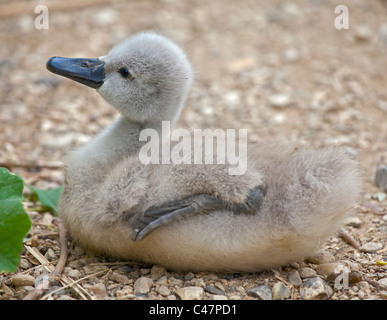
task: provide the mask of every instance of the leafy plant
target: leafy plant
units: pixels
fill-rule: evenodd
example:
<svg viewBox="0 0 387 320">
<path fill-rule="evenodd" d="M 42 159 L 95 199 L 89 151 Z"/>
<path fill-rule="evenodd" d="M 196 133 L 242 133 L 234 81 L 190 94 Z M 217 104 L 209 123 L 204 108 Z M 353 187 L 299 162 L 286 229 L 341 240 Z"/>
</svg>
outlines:
<svg viewBox="0 0 387 320">
<path fill-rule="evenodd" d="M 49 208 L 53 210 L 57 215 L 59 211 L 58 205 L 60 197 L 63 191 L 63 187 L 60 187 L 52 189 L 40 189 L 27 185 L 27 187 L 33 191 L 37 196 L 39 200 L 44 206 Z"/>
<path fill-rule="evenodd" d="M 12 174 L 5 168 L 0 168 L 0 272 L 3 271 L 13 272 L 17 270 L 17 267 L 20 261 L 20 255 L 23 248 L 23 239 L 31 227 L 31 221 L 22 203 L 23 196 L 22 196 L 24 184 L 23 180 L 19 176 Z"/>
<path fill-rule="evenodd" d="M 23 240 L 31 227 L 31 221 L 22 203 L 23 197 L 23 189 L 25 184 L 23 180 L 20 176 L 11 173 L 5 168 L 0 168 L 0 271 L 15 272 L 20 261 L 20 255 L 23 248 Z M 63 191 L 63 187 L 45 190 L 33 187 L 27 184 L 25 185 L 34 192 L 43 206 L 53 210 L 57 215 L 58 211 L 58 205 L 59 199 Z"/>
</svg>

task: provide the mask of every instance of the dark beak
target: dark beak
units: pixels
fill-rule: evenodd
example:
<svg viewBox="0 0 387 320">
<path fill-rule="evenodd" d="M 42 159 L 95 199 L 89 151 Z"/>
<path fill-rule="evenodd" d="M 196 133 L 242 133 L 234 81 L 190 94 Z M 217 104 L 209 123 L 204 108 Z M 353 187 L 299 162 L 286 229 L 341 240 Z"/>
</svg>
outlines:
<svg viewBox="0 0 387 320">
<path fill-rule="evenodd" d="M 105 76 L 104 67 L 104 62 L 100 60 L 96 59 L 68 58 L 56 57 L 52 57 L 47 61 L 46 66 L 48 70 L 54 73 L 68 78 L 86 85 L 93 88 L 99 88 L 103 84 Z"/>
</svg>

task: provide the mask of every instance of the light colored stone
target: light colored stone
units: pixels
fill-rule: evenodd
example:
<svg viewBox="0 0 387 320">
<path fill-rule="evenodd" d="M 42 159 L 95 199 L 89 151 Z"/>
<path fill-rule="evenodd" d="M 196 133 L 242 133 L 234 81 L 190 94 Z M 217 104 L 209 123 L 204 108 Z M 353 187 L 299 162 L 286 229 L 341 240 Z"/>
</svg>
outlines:
<svg viewBox="0 0 387 320">
<path fill-rule="evenodd" d="M 302 280 L 298 271 L 296 270 L 294 270 L 290 272 L 288 276 L 288 281 L 295 286 L 300 286 L 302 284 Z"/>
<path fill-rule="evenodd" d="M 162 266 L 154 265 L 150 271 L 151 275 L 150 275 L 152 280 L 157 280 L 163 276 L 164 276 L 165 272 L 166 272 L 166 268 Z"/>
<path fill-rule="evenodd" d="M 12 284 L 16 286 L 34 286 L 35 284 L 35 278 L 29 275 L 25 274 L 17 274 L 12 277 Z"/>
<path fill-rule="evenodd" d="M 301 297 L 307 300 L 325 300 L 327 299 L 332 295 L 333 291 L 329 285 L 319 277 L 314 277 L 306 280 L 300 287 L 300 293 Z"/>
<path fill-rule="evenodd" d="M 82 277 L 82 273 L 78 270 L 77 269 L 73 269 L 69 271 L 67 275 L 72 278 L 77 279 L 81 278 Z"/>
<path fill-rule="evenodd" d="M 204 280 L 201 278 L 197 278 L 199 279 L 194 279 L 194 282 L 195 286 L 198 286 L 203 288 L 204 289 L 206 285 L 205 284 Z"/>
<path fill-rule="evenodd" d="M 112 276 L 112 279 L 117 282 L 123 284 L 127 284 L 131 283 L 131 279 L 130 279 L 125 275 L 120 273 L 114 272 Z"/>
<path fill-rule="evenodd" d="M 387 290 L 387 278 L 382 278 L 377 281 L 379 286 L 380 286 L 382 290 Z"/>
<path fill-rule="evenodd" d="M 299 274 L 302 279 L 309 278 L 316 276 L 317 272 L 311 268 L 307 267 L 303 268 L 301 268 L 298 270 Z"/>
<path fill-rule="evenodd" d="M 204 296 L 204 290 L 202 287 L 192 286 L 193 287 L 188 287 L 180 288 L 175 292 L 180 298 L 182 300 L 202 300 Z"/>
<path fill-rule="evenodd" d="M 3 283 L 2 284 L 0 288 L 3 292 L 4 294 L 8 296 L 12 296 L 14 294 L 12 290 L 7 286 Z"/>
<path fill-rule="evenodd" d="M 137 279 L 134 284 L 134 290 L 136 294 L 144 295 L 148 293 L 150 290 L 153 284 L 153 280 L 147 277 L 141 277 Z"/>
<path fill-rule="evenodd" d="M 317 264 L 330 263 L 335 261 L 335 259 L 333 255 L 331 253 L 327 252 L 320 252 L 315 255 L 308 257 L 307 260 L 308 261 L 311 263 Z"/>
<path fill-rule="evenodd" d="M 272 290 L 272 294 L 273 300 L 283 300 L 291 297 L 291 292 L 287 286 L 282 282 L 278 282 L 273 286 Z"/>
<path fill-rule="evenodd" d="M 169 276 L 168 281 L 169 284 L 179 286 L 179 287 L 183 285 L 184 281 L 180 279 L 172 277 L 170 277 Z"/>
<path fill-rule="evenodd" d="M 228 300 L 227 296 L 223 295 L 212 295 L 212 300 Z"/>
<path fill-rule="evenodd" d="M 156 288 L 156 292 L 160 294 L 165 297 L 171 295 L 171 292 L 167 286 L 162 285 Z"/>
<path fill-rule="evenodd" d="M 382 297 L 385 299 L 387 299 L 387 290 L 381 290 L 379 293 L 381 296 Z"/>
<path fill-rule="evenodd" d="M 360 251 L 370 253 L 377 251 L 383 248 L 383 244 L 381 243 L 373 242 L 369 242 L 364 244 L 359 248 Z"/>
<path fill-rule="evenodd" d="M 334 262 L 335 263 L 327 263 L 321 264 L 316 267 L 316 270 L 317 274 L 325 277 L 330 274 L 332 273 L 339 274 L 344 270 L 344 266 L 343 264 Z"/>
<path fill-rule="evenodd" d="M 32 265 L 27 259 L 21 258 L 23 259 L 20 259 L 19 267 L 25 270 L 26 270 L 32 267 Z"/>
<path fill-rule="evenodd" d="M 236 285 L 236 290 L 240 293 L 244 295 L 246 294 L 246 290 L 243 286 L 239 285 L 237 287 Z"/>
<path fill-rule="evenodd" d="M 260 300 L 272 300 L 272 292 L 270 288 L 264 285 L 262 285 L 255 288 L 252 288 L 247 290 L 247 294 L 253 297 L 255 297 L 259 299 Z"/>
<path fill-rule="evenodd" d="M 50 248 L 49 248 L 45 254 L 44 256 L 50 261 L 54 261 L 58 260 L 58 258 L 54 251 Z"/>
<path fill-rule="evenodd" d="M 284 59 L 288 62 L 294 62 L 298 60 L 299 60 L 299 53 L 296 49 L 292 48 L 291 48 L 284 51 L 283 54 Z"/>
<path fill-rule="evenodd" d="M 89 285 L 84 285 L 85 289 L 92 291 L 97 299 L 101 299 L 105 297 L 107 294 L 106 288 L 104 284 L 102 283 L 95 283 L 97 284 Z"/>
<path fill-rule="evenodd" d="M 210 273 L 203 275 L 203 280 L 206 281 L 213 280 L 217 280 L 218 278 L 219 277 L 215 274 L 213 273 Z"/>
<path fill-rule="evenodd" d="M 222 283 L 218 282 L 215 282 L 214 286 L 219 289 L 223 291 L 225 291 L 225 288 Z"/>
<path fill-rule="evenodd" d="M 344 222 L 345 225 L 355 227 L 355 228 L 359 228 L 361 226 L 362 222 L 358 217 L 351 217 L 347 218 Z"/>
<path fill-rule="evenodd" d="M 356 40 L 361 41 L 368 41 L 371 37 L 373 33 L 369 26 L 365 24 L 361 25 L 356 26 L 354 35 Z"/>
<path fill-rule="evenodd" d="M 289 105 L 291 101 L 289 96 L 285 94 L 281 94 L 281 93 L 279 94 L 274 94 L 269 97 L 269 101 L 272 106 L 276 107 L 281 108 L 285 107 Z"/>
<path fill-rule="evenodd" d="M 166 276 L 163 276 L 159 278 L 155 283 L 156 287 L 158 285 L 166 285 L 168 284 L 168 280 Z"/>
</svg>

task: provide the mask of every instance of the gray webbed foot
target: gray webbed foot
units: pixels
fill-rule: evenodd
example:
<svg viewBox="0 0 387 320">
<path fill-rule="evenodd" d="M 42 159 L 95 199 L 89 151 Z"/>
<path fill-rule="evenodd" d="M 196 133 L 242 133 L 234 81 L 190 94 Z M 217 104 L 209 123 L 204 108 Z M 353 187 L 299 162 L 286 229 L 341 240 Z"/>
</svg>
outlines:
<svg viewBox="0 0 387 320">
<path fill-rule="evenodd" d="M 129 219 L 130 224 L 132 225 L 134 230 L 132 240 L 139 241 L 143 239 L 155 229 L 176 220 L 196 214 L 200 214 L 207 213 L 218 210 L 227 210 L 242 213 L 253 214 L 258 210 L 264 198 L 264 191 L 258 187 L 252 189 L 244 203 L 236 204 L 226 202 L 219 198 L 206 194 L 202 194 L 190 197 L 183 200 L 167 203 L 158 207 L 151 208 L 144 212 L 140 212 L 132 215 Z"/>
</svg>

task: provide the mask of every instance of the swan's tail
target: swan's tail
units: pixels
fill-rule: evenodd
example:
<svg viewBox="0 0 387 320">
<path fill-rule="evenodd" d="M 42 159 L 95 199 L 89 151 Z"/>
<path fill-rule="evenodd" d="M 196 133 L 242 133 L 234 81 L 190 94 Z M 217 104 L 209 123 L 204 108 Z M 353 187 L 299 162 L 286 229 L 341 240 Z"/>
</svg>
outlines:
<svg viewBox="0 0 387 320">
<path fill-rule="evenodd" d="M 330 147 L 316 150 L 308 148 L 294 152 L 287 158 L 279 157 L 282 161 L 271 168 L 267 177 L 268 192 L 267 201 L 270 205 L 269 210 L 275 219 L 280 219 L 286 228 L 290 228 L 299 235 L 325 238 L 334 233 L 340 226 L 347 213 L 356 205 L 361 188 L 361 176 L 358 164 L 349 157 L 343 149 Z"/>
</svg>

